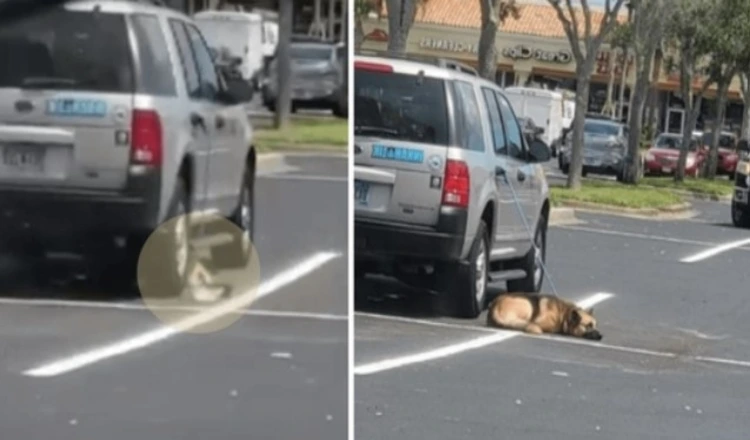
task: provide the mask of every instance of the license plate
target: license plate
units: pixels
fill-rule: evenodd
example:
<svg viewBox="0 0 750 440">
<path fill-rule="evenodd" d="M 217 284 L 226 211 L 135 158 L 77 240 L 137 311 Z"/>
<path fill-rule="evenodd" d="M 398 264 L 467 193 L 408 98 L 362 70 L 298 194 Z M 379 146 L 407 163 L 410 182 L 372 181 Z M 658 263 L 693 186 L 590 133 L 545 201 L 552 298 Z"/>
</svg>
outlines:
<svg viewBox="0 0 750 440">
<path fill-rule="evenodd" d="M 369 199 L 369 190 L 370 186 L 369 183 L 357 180 L 355 180 L 355 201 L 358 205 L 363 206 L 367 206 Z"/>
<path fill-rule="evenodd" d="M 672 172 L 672 168 L 668 167 L 662 167 L 662 172 L 665 173 L 670 173 Z"/>
<path fill-rule="evenodd" d="M 44 149 L 37 147 L 20 147 L 6 146 L 3 150 L 2 160 L 5 167 L 24 173 L 30 172 L 39 173 L 44 172 L 44 161 L 45 153 Z"/>
</svg>

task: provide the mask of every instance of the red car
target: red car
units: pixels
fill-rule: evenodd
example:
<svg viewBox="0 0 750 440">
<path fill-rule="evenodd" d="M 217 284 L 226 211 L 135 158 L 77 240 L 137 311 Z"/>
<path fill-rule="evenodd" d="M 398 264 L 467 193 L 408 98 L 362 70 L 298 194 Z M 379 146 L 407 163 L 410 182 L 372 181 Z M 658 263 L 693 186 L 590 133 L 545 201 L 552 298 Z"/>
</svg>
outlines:
<svg viewBox="0 0 750 440">
<path fill-rule="evenodd" d="M 722 131 L 719 138 L 718 151 L 717 175 L 723 175 L 734 176 L 735 171 L 740 158 L 738 152 L 736 151 L 737 143 L 737 137 L 731 132 Z M 702 143 L 706 149 L 710 147 L 712 139 L 712 132 L 702 133 Z"/>
<path fill-rule="evenodd" d="M 647 150 L 645 161 L 645 174 L 670 175 L 676 172 L 682 139 L 682 135 L 678 134 L 663 133 L 656 137 L 651 147 Z M 700 138 L 694 135 L 690 144 L 685 170 L 685 174 L 689 176 L 698 177 L 706 157 L 700 143 Z"/>
</svg>

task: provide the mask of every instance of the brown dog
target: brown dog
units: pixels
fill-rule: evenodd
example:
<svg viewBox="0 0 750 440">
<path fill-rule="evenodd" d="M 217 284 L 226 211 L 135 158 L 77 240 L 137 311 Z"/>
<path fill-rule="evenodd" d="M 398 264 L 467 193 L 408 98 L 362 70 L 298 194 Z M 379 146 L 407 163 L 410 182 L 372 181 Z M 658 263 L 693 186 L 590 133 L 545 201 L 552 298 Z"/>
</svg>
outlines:
<svg viewBox="0 0 750 440">
<path fill-rule="evenodd" d="M 593 316 L 593 309 L 584 310 L 572 303 L 550 295 L 529 295 L 510 293 L 499 296 L 490 303 L 487 316 L 487 326 L 524 331 L 531 334 L 559 334 L 593 340 L 602 340 L 602 335 L 596 328 L 596 320 Z"/>
</svg>

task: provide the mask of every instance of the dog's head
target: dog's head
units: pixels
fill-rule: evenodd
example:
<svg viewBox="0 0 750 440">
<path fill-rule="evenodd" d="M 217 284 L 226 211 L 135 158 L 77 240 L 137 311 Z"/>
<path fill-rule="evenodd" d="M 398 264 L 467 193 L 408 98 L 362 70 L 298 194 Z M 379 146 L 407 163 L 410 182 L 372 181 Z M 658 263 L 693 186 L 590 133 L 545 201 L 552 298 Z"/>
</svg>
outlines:
<svg viewBox="0 0 750 440">
<path fill-rule="evenodd" d="M 591 340 L 601 340 L 603 335 L 596 329 L 597 322 L 593 315 L 593 308 L 586 310 L 579 308 L 572 308 L 567 315 L 566 322 L 567 333 L 572 336 L 578 337 Z"/>
</svg>

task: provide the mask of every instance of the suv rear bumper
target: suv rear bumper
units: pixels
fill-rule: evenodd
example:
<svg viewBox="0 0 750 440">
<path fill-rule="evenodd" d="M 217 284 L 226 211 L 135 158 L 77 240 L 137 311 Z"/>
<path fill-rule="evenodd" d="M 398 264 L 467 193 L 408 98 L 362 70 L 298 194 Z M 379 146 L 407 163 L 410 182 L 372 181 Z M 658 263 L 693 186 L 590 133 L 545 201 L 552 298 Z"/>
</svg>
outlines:
<svg viewBox="0 0 750 440">
<path fill-rule="evenodd" d="M 374 222 L 359 220 L 355 220 L 355 251 L 357 259 L 398 257 L 420 259 L 435 261 L 461 261 L 466 235 L 467 210 L 443 208 L 437 228 L 429 228 L 392 223 Z"/>
<path fill-rule="evenodd" d="M 26 241 L 31 238 L 35 241 L 74 244 L 84 241 L 88 238 L 110 235 L 146 234 L 158 227 L 161 176 L 155 172 L 132 180 L 126 190 L 117 192 L 53 189 L 38 189 L 0 185 L 0 227 L 5 238 L 0 238 L 0 244 L 11 244 L 16 240 Z"/>
</svg>

